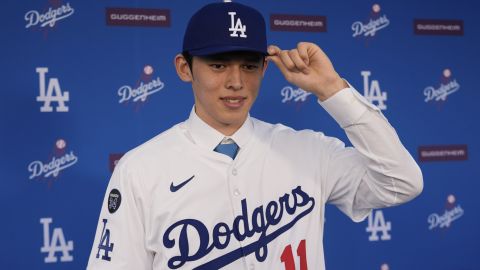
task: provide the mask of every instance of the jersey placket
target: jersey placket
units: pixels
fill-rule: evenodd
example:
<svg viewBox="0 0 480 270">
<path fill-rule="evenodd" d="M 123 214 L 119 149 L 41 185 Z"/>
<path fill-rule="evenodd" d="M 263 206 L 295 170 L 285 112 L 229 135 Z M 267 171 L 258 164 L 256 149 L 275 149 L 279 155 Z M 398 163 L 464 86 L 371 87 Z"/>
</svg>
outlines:
<svg viewBox="0 0 480 270">
<path fill-rule="evenodd" d="M 241 201 L 246 198 L 244 189 L 241 186 L 240 182 L 242 178 L 240 169 L 239 168 L 240 161 L 242 154 L 242 149 L 240 149 L 237 156 L 231 163 L 227 165 L 226 175 L 226 179 L 229 190 L 229 198 L 231 206 L 232 212 L 232 220 L 242 213 Z M 243 261 L 244 269 L 253 270 L 255 266 L 244 255 L 241 260 Z M 238 245 L 243 250 L 244 246 L 244 242 L 238 240 L 234 238 Z"/>
</svg>

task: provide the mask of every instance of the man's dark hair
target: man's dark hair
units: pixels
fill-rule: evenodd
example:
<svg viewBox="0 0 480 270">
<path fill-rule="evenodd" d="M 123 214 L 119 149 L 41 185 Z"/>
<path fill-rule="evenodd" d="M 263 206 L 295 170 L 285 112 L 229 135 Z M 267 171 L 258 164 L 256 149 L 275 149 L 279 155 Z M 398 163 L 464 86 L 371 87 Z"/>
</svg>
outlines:
<svg viewBox="0 0 480 270">
<path fill-rule="evenodd" d="M 193 56 L 187 51 L 183 51 L 182 54 L 188 64 L 191 71 L 192 71 L 192 64 Z"/>
</svg>

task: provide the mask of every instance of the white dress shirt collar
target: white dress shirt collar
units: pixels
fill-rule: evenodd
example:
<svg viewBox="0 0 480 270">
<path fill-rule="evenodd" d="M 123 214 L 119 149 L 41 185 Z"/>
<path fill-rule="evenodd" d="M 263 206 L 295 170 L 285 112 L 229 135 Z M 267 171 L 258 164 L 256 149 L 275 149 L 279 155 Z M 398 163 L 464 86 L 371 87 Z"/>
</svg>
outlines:
<svg viewBox="0 0 480 270">
<path fill-rule="evenodd" d="M 194 143 L 201 147 L 211 151 L 222 141 L 225 137 L 233 139 L 240 148 L 241 149 L 246 146 L 249 140 L 252 136 L 254 131 L 254 127 L 253 122 L 249 114 L 241 127 L 234 134 L 230 136 L 225 136 L 220 132 L 210 126 L 199 117 L 196 113 L 194 106 L 191 111 L 190 115 L 186 123 L 186 127 Z"/>
</svg>

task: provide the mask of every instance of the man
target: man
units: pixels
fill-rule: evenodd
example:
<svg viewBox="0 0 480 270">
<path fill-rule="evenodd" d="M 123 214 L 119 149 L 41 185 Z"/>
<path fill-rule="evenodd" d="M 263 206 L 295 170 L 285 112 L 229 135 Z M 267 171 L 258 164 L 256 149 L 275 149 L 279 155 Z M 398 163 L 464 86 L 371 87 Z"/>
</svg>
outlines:
<svg viewBox="0 0 480 270">
<path fill-rule="evenodd" d="M 322 238 L 325 203 L 333 203 L 354 221 L 360 222 L 375 208 L 397 205 L 416 197 L 423 189 L 422 175 L 416 163 L 402 145 L 394 130 L 376 107 L 370 104 L 336 73 L 329 59 L 317 45 L 302 42 L 293 50 L 282 50 L 276 46 L 269 46 L 267 51 L 264 19 L 258 11 L 237 3 L 214 3 L 201 8 L 191 19 L 185 32 L 183 52 L 175 57 L 175 66 L 180 79 L 192 84 L 195 103 L 189 118 L 128 153 L 117 166 L 109 183 L 89 261 L 88 269 L 282 269 L 291 270 L 324 269 Z M 296 131 L 280 124 L 272 125 L 250 117 L 249 111 L 256 97 L 269 62 L 274 62 L 288 81 L 317 96 L 320 104 L 344 129 L 355 148 L 345 148 L 341 141 L 310 130 Z"/>
</svg>

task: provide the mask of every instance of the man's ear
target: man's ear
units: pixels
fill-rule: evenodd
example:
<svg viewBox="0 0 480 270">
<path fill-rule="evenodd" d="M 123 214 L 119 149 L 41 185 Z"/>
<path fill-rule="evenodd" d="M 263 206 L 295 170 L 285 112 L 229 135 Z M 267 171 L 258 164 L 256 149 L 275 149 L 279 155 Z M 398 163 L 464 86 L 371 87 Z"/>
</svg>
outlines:
<svg viewBox="0 0 480 270">
<path fill-rule="evenodd" d="M 189 65 L 185 58 L 182 54 L 177 54 L 174 60 L 174 64 L 176 69 L 176 71 L 180 79 L 185 82 L 191 82 L 193 78 Z"/>
</svg>

